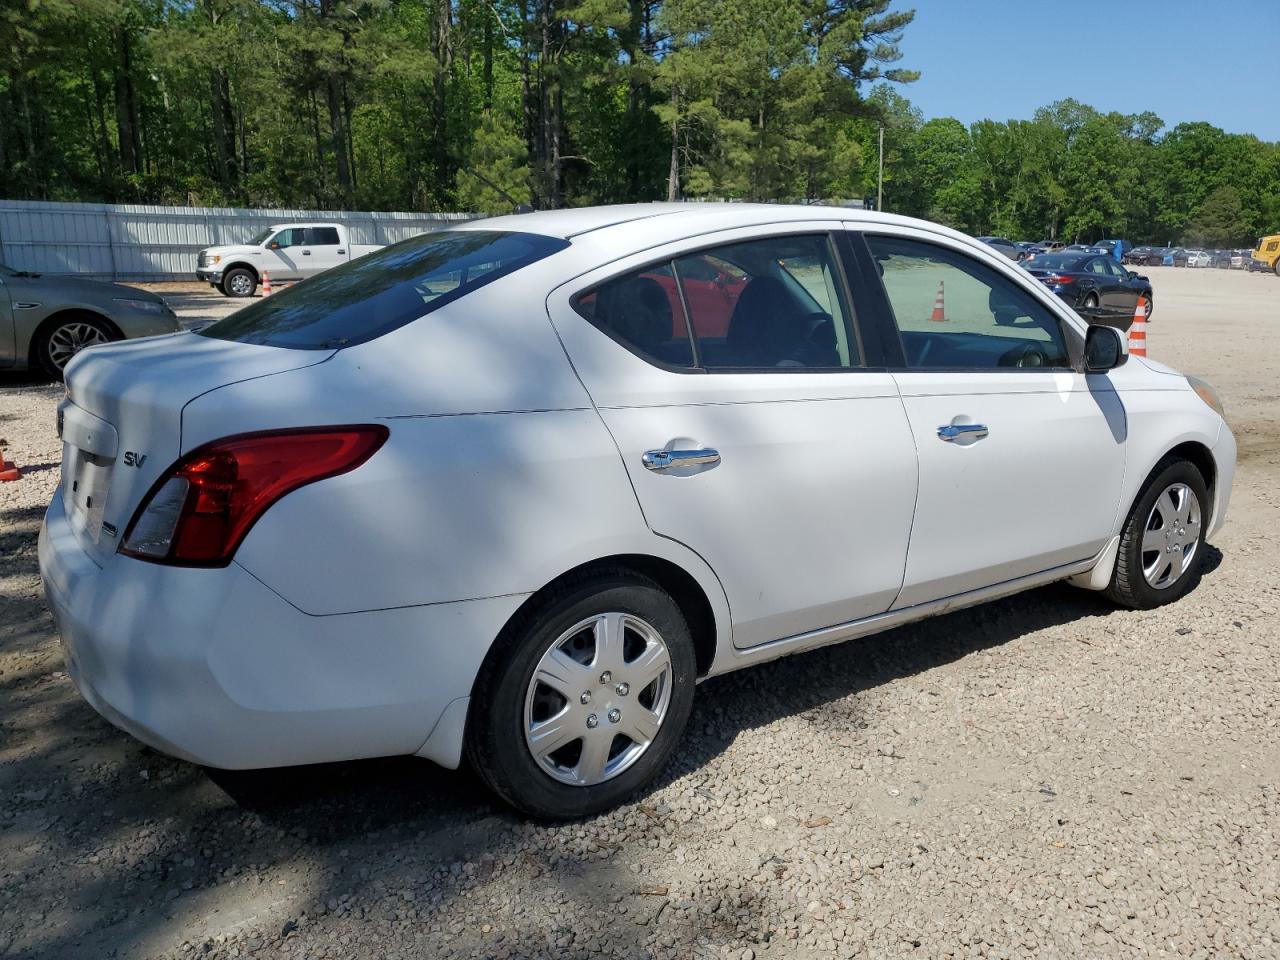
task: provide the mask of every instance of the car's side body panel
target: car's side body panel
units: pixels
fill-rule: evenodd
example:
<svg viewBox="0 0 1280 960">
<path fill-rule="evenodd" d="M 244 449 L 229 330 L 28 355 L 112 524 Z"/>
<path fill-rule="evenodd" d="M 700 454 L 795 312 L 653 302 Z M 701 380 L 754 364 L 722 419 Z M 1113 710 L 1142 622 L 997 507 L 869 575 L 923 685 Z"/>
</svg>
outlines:
<svg viewBox="0 0 1280 960">
<path fill-rule="evenodd" d="M 762 230 L 715 232 L 622 258 L 556 289 L 548 299 L 548 310 L 569 355 L 617 445 L 649 527 L 657 534 L 687 545 L 714 568 L 727 593 L 733 614 L 733 645 L 745 647 L 887 609 L 900 588 L 916 488 L 915 451 L 893 380 L 882 370 L 677 373 L 644 362 L 597 329 L 573 309 L 573 296 L 613 277 L 689 251 L 771 233 L 824 233 L 832 224 L 800 222 Z M 641 463 L 646 450 L 710 447 L 722 457 L 719 463 L 691 471 L 653 472 Z M 874 551 L 857 548 L 874 542 Z"/>
</svg>

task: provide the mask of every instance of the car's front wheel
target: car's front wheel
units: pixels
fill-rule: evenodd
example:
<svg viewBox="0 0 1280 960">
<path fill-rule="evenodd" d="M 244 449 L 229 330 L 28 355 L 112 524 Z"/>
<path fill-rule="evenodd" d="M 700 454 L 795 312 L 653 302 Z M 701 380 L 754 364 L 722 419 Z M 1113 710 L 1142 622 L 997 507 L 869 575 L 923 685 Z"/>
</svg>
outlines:
<svg viewBox="0 0 1280 960">
<path fill-rule="evenodd" d="M 539 818 L 562 819 L 598 813 L 624 801 L 659 772 L 679 740 L 691 710 L 696 671 L 693 642 L 683 614 L 671 596 L 651 579 L 620 569 L 599 572 L 560 586 L 509 625 L 486 661 L 473 691 L 468 722 L 467 753 L 474 768 L 493 790 L 518 809 Z"/>
<path fill-rule="evenodd" d="M 1116 563 L 1106 594 L 1116 603 L 1135 609 L 1149 609 L 1175 601 L 1190 591 L 1199 580 L 1210 503 L 1204 478 L 1194 465 L 1183 459 L 1170 459 L 1160 465 L 1133 506 L 1122 531 Z"/>
<path fill-rule="evenodd" d="M 89 315 L 73 314 L 56 321 L 38 335 L 34 345 L 35 359 L 42 371 L 52 379 L 61 380 L 66 365 L 77 353 L 88 347 L 111 342 L 120 339 L 120 335 L 101 320 Z"/>
<path fill-rule="evenodd" d="M 229 271 L 223 277 L 222 288 L 227 296 L 237 298 L 252 297 L 259 281 L 252 271 L 244 268 L 236 268 Z"/>
</svg>

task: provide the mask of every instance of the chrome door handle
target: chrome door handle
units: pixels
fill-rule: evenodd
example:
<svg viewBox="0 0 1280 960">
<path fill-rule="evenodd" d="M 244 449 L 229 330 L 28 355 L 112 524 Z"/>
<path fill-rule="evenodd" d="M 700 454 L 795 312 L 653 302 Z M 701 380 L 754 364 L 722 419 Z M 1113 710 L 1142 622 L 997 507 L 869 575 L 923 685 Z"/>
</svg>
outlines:
<svg viewBox="0 0 1280 960">
<path fill-rule="evenodd" d="M 688 450 L 648 450 L 642 456 L 642 462 L 647 469 L 653 471 L 661 471 L 679 467 L 706 465 L 713 465 L 720 462 L 721 457 L 717 450 L 707 448 Z"/>
<path fill-rule="evenodd" d="M 953 442 L 960 439 L 968 439 L 977 440 L 987 437 L 989 433 L 987 426 L 982 424 L 948 424 L 937 427 L 937 435 L 940 440 L 947 442 Z"/>
</svg>

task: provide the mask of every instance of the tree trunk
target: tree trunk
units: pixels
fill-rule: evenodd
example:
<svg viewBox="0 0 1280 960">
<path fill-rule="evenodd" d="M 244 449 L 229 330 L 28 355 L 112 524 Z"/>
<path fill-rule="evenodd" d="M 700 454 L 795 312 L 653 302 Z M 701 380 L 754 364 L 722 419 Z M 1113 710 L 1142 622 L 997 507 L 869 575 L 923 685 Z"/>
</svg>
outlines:
<svg viewBox="0 0 1280 960">
<path fill-rule="evenodd" d="M 483 109 L 487 113 L 492 109 L 494 84 L 493 75 L 493 22 L 494 14 L 491 9 L 486 9 L 484 16 L 483 49 L 483 66 L 482 70 L 484 95 L 483 96 Z"/>
<path fill-rule="evenodd" d="M 232 189 L 236 179 L 235 124 L 227 75 L 220 67 L 210 70 L 210 85 L 214 143 L 217 169 L 214 178 L 227 190 Z"/>
<path fill-rule="evenodd" d="M 680 196 L 679 165 L 679 87 L 673 86 L 671 96 L 673 114 L 670 126 L 671 134 L 671 145 L 667 195 L 667 201 L 672 202 L 678 200 Z"/>
<path fill-rule="evenodd" d="M 118 58 L 115 73 L 115 87 L 116 117 L 121 167 L 126 175 L 140 173 L 141 149 L 136 96 L 132 75 L 131 43 L 127 30 L 121 27 L 116 32 Z"/>
<path fill-rule="evenodd" d="M 337 72 L 328 72 L 326 79 L 326 95 L 331 131 L 331 148 L 334 154 L 337 183 L 337 188 L 343 202 L 349 201 L 351 190 L 351 178 L 346 147 L 347 138 L 345 120 L 342 108 L 341 82 Z"/>
<path fill-rule="evenodd" d="M 433 83 L 433 110 L 434 132 L 433 155 L 437 196 L 448 190 L 451 179 L 448 159 L 448 116 L 447 83 L 452 64 L 452 0 L 434 0 L 431 47 L 437 63 L 437 68 Z"/>
</svg>

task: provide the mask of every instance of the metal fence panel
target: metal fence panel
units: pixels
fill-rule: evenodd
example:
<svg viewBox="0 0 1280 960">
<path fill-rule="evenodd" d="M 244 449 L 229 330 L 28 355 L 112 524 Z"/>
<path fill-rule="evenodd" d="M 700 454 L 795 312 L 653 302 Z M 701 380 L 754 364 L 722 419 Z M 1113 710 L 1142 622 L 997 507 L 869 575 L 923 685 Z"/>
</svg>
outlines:
<svg viewBox="0 0 1280 960">
<path fill-rule="evenodd" d="M 19 201 L 0 201 L 0 262 L 13 269 L 50 274 L 70 274 L 103 279 L 130 280 L 193 280 L 197 252 L 207 246 L 244 242 L 260 230 L 275 223 L 310 221 L 338 222 L 348 226 L 354 244 L 388 244 L 462 220 L 474 219 L 476 215 L 457 213 L 371 212 L 182 207 Z"/>
</svg>

